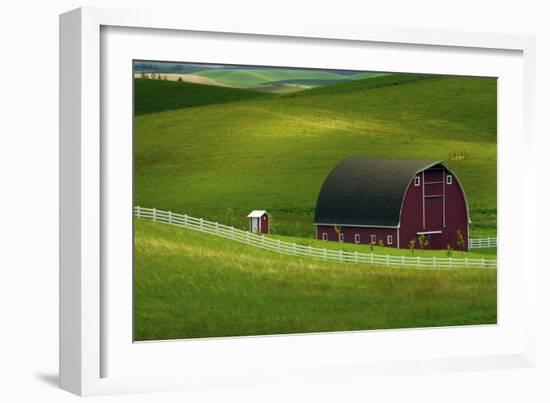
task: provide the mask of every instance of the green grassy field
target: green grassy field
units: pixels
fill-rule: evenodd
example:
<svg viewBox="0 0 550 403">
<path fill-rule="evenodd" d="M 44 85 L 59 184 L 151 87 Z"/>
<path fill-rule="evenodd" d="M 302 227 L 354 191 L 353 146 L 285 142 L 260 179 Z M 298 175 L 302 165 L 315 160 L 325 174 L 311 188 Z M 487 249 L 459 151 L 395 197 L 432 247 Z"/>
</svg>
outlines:
<svg viewBox="0 0 550 403">
<path fill-rule="evenodd" d="M 145 79 L 138 79 L 133 81 L 135 82 L 135 115 L 141 115 L 149 113 L 212 104 L 221 104 L 238 100 L 255 99 L 267 96 L 259 92 L 233 88 L 219 87 L 214 87 L 206 85 L 161 80 Z"/>
<path fill-rule="evenodd" d="M 201 86 L 157 80 L 135 79 L 136 109 L 143 113 L 135 118 L 135 204 L 184 213 L 247 229 L 247 213 L 253 209 L 266 209 L 272 214 L 274 234 L 310 238 L 314 236 L 312 221 L 319 189 L 330 170 L 342 159 L 351 155 L 396 158 L 444 159 L 462 180 L 469 201 L 472 221 L 470 232 L 473 237 L 496 235 L 496 80 L 480 78 L 387 75 L 320 87 L 296 93 L 283 95 L 261 93 L 216 87 Z M 452 159 L 457 154 L 463 155 L 465 159 Z"/>
<path fill-rule="evenodd" d="M 135 270 L 134 274 L 135 294 L 135 340 L 148 340 L 335 331 L 477 324 L 496 323 L 496 270 L 453 270 L 377 269 L 366 265 L 334 264 L 303 258 L 284 256 L 190 230 L 152 222 L 135 220 Z"/>
</svg>

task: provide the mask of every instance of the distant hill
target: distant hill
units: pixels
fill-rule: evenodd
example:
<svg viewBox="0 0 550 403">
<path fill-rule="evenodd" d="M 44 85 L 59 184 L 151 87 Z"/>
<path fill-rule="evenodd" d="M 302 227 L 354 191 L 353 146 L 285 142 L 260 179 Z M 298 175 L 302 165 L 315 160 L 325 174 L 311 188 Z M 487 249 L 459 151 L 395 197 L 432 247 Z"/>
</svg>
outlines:
<svg viewBox="0 0 550 403">
<path fill-rule="evenodd" d="M 174 81 L 150 79 L 134 79 L 135 107 L 135 112 L 136 116 L 148 113 L 199 106 L 224 103 L 239 100 L 244 100 L 258 98 L 264 98 L 270 95 L 254 91 L 240 89 L 205 85 Z"/>
<path fill-rule="evenodd" d="M 232 69 L 234 70 L 225 69 L 223 70 L 210 70 L 198 72 L 194 74 L 205 76 L 225 84 L 243 88 L 250 88 L 274 82 L 285 80 L 318 80 L 341 81 L 346 81 L 349 76 L 340 75 L 336 73 L 318 70 L 273 69 Z"/>
</svg>

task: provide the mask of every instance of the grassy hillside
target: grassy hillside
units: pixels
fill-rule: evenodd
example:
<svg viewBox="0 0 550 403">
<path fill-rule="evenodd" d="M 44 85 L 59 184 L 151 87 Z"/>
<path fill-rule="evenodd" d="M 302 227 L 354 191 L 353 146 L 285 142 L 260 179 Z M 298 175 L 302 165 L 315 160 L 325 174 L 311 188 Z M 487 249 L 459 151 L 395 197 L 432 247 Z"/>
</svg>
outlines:
<svg viewBox="0 0 550 403">
<path fill-rule="evenodd" d="M 325 85 L 313 88 L 309 91 L 292 95 L 293 96 L 306 96 L 317 95 L 340 94 L 349 93 L 355 91 L 363 92 L 372 89 L 404 84 L 426 79 L 441 78 L 437 76 L 408 74 L 387 74 L 389 75 L 363 77 L 360 79 L 351 80 L 346 82 L 332 83 L 334 85 Z"/>
<path fill-rule="evenodd" d="M 136 220 L 135 225 L 134 311 L 136 340 L 144 340 L 292 333 L 496 323 L 496 270 L 472 270 L 440 271 L 405 269 L 377 269 L 362 265 L 335 264 L 294 257 L 283 256 L 189 230 L 156 223 Z"/>
<path fill-rule="evenodd" d="M 351 155 L 397 158 L 445 159 L 464 183 L 472 214 L 472 232 L 473 236 L 494 234 L 496 223 L 496 80 L 480 78 L 407 76 L 407 75 L 372 78 L 318 88 L 291 95 L 249 99 L 217 104 L 208 104 L 214 99 L 195 95 L 185 102 L 208 105 L 136 116 L 135 124 L 135 204 L 176 211 L 245 228 L 247 224 L 246 215 L 251 209 L 266 209 L 272 213 L 274 233 L 306 237 L 313 237 L 313 214 L 319 189 L 330 170 L 342 159 Z M 152 98 L 136 99 L 146 111 Z M 451 159 L 457 152 L 466 156 L 462 161 Z M 151 80 L 152 85 L 165 83 Z M 224 90 L 216 86 L 216 92 Z"/>
<path fill-rule="evenodd" d="M 253 99 L 269 96 L 258 92 L 246 90 L 173 81 L 164 80 L 142 79 L 134 79 L 135 108 L 135 115 L 140 115 L 148 113 L 191 107 L 212 104 L 220 104 L 238 100 Z"/>
</svg>

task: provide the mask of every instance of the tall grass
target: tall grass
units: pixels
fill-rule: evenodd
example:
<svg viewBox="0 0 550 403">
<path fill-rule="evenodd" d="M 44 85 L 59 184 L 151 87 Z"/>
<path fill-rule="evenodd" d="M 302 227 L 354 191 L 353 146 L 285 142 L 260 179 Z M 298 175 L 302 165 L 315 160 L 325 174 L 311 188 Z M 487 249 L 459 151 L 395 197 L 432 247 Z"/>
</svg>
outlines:
<svg viewBox="0 0 550 403">
<path fill-rule="evenodd" d="M 148 340 L 358 330 L 484 324 L 496 323 L 496 272 L 476 269 L 452 271 L 376 268 L 365 265 L 334 264 L 307 259 L 279 255 L 194 231 L 145 221 L 135 220 L 134 297 L 134 340 Z"/>
</svg>

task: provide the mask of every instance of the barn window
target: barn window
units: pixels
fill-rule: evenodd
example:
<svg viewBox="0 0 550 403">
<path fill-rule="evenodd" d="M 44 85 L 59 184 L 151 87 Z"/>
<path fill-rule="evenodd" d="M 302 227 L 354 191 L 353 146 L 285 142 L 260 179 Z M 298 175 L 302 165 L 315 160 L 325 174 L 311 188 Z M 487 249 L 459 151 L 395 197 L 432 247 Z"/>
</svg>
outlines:
<svg viewBox="0 0 550 403">
<path fill-rule="evenodd" d="M 417 175 L 414 179 L 414 185 L 416 186 L 420 186 L 420 177 L 418 176 Z"/>
<path fill-rule="evenodd" d="M 322 240 L 327 241 L 328 239 L 328 235 L 325 231 L 323 234 L 322 232 Z"/>
<path fill-rule="evenodd" d="M 375 244 L 376 242 L 376 236 L 375 234 L 371 234 L 370 237 L 371 244 Z"/>
<path fill-rule="evenodd" d="M 387 245 L 389 245 L 393 244 L 393 239 L 392 235 L 387 235 Z"/>
<path fill-rule="evenodd" d="M 343 233 L 339 233 L 338 236 L 338 241 L 340 242 L 344 242 L 344 235 Z"/>
<path fill-rule="evenodd" d="M 448 184 L 448 185 L 452 184 L 452 175 L 447 175 L 446 178 L 446 184 Z"/>
<path fill-rule="evenodd" d="M 356 234 L 355 233 L 354 238 L 355 243 L 360 243 L 360 234 Z"/>
</svg>

